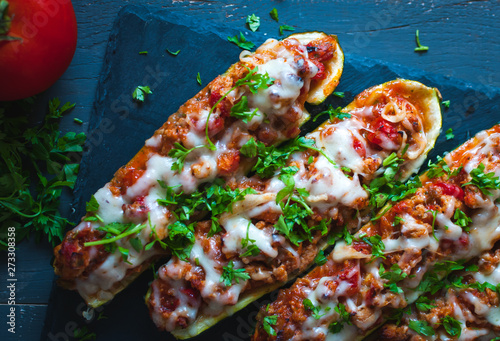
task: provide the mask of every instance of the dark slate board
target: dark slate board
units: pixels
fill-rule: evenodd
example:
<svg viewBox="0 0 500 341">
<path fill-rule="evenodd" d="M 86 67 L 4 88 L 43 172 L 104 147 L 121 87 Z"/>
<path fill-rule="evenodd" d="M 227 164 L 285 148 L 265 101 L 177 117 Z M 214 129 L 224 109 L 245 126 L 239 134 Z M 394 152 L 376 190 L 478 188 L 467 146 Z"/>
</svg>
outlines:
<svg viewBox="0 0 500 341">
<path fill-rule="evenodd" d="M 201 89 L 196 80 L 196 75 L 199 71 L 204 85 L 227 69 L 237 58 L 241 51 L 226 40 L 226 36 L 237 34 L 236 30 L 224 26 L 197 22 L 196 17 L 178 15 L 168 11 L 152 12 L 147 7 L 128 6 L 121 10 L 111 34 L 97 92 L 97 96 L 89 128 L 89 139 L 82 163 L 79 179 L 75 190 L 76 198 L 72 220 L 77 222 L 84 211 L 85 201 L 112 176 L 115 171 L 129 160 L 160 125 L 183 103 Z M 332 96 L 323 105 L 309 108 L 313 114 L 323 110 L 327 104 L 342 106 L 351 101 L 356 94 L 371 86 L 400 77 L 421 81 L 427 85 L 438 87 L 445 99 L 451 100 L 451 108 L 443 110 L 443 131 L 453 127 L 455 139 L 446 141 L 443 134 L 439 139 L 435 149 L 431 154 L 432 158 L 452 149 L 480 130 L 489 128 L 500 120 L 500 89 L 481 84 L 470 84 L 459 80 L 428 74 L 422 71 L 346 53 L 345 69 L 337 91 L 344 91 L 346 96 L 342 99 Z M 76 293 L 63 290 L 54 284 L 41 340 L 71 340 L 75 328 L 87 325 L 89 329 L 97 334 L 97 340 L 174 340 L 170 334 L 158 332 L 149 318 L 143 298 L 153 273 L 149 270 L 110 303 L 97 310 L 91 322 L 87 322 L 81 317 L 85 306 L 82 300 Z M 258 308 L 276 297 L 273 293 L 246 308 L 193 340 L 204 340 L 212 337 L 219 340 L 241 340 L 248 339 Z M 131 94 L 136 85 L 150 85 L 154 91 L 141 106 L 131 101 Z M 258 45 L 270 36 L 249 32 L 248 38 Z M 174 57 L 165 52 L 166 47 L 173 51 L 182 50 L 178 56 Z M 304 129 L 304 133 L 313 129 L 314 125 L 310 122 Z M 107 318 L 97 320 L 97 315 L 102 311 Z M 138 55 L 143 50 L 148 50 L 148 55 Z"/>
</svg>

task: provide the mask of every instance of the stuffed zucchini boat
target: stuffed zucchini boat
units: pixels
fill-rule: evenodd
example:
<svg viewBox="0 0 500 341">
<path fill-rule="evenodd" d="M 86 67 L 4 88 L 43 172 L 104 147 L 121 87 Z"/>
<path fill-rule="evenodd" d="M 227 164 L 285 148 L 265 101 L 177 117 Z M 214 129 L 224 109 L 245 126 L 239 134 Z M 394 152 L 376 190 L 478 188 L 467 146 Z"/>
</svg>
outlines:
<svg viewBox="0 0 500 341">
<path fill-rule="evenodd" d="M 457 261 L 467 261 L 492 248 L 496 241 L 500 239 L 500 214 L 497 201 L 500 195 L 500 124 L 488 130 L 478 133 L 475 137 L 434 164 L 430 164 L 430 169 L 419 178 L 409 182 L 406 186 L 383 194 L 391 196 L 407 196 L 407 198 L 384 208 L 381 213 L 354 235 L 342 235 L 324 265 L 315 268 L 306 276 L 300 279 L 290 288 L 280 292 L 277 300 L 260 311 L 253 340 L 360 340 L 387 319 L 394 318 L 394 309 L 400 309 L 415 301 L 422 294 L 433 289 L 433 285 L 442 281 L 443 273 Z"/>
<path fill-rule="evenodd" d="M 437 138 L 441 125 L 438 91 L 414 81 L 396 80 L 364 90 L 354 101 L 342 110 L 330 110 L 331 118 L 316 130 L 290 143 L 285 151 L 264 151 L 258 143 L 250 141 L 242 147 L 241 152 L 247 155 L 259 155 L 255 170 L 258 174 L 275 173 L 270 179 L 240 177 L 228 185 L 230 190 L 246 191 L 243 199 L 233 203 L 231 209 L 209 220 L 195 224 L 193 228 L 194 237 L 183 244 L 185 252 L 172 257 L 169 262 L 160 268 L 146 299 L 153 320 L 160 329 L 170 331 L 176 337 L 182 339 L 193 337 L 267 293 L 283 285 L 313 264 L 318 252 L 327 247 L 327 232 L 348 223 L 351 230 L 357 229 L 369 211 L 370 203 L 369 194 L 370 184 L 376 182 L 383 188 L 389 181 L 404 180 L 418 169 Z M 271 169 L 280 157 L 284 158 L 283 169 Z M 214 220 L 220 228 L 214 229 Z"/>
<path fill-rule="evenodd" d="M 429 281 L 429 292 L 425 295 L 419 297 L 416 302 L 409 307 L 392 313 L 396 317 L 377 331 L 377 340 L 474 340 L 478 339 L 491 340 L 500 335 L 500 242 L 497 242 L 493 249 L 484 253 L 473 261 L 466 263 L 462 261 L 448 262 L 433 268 L 433 272 L 427 274 L 425 279 Z M 439 281 L 434 279 L 445 277 Z"/>
<path fill-rule="evenodd" d="M 172 212 L 170 202 L 157 200 L 166 196 L 167 188 L 175 188 L 173 192 L 188 195 L 194 192 L 204 183 L 245 173 L 252 167 L 254 160 L 240 154 L 240 147 L 251 139 L 270 146 L 295 137 L 300 133 L 299 127 L 310 117 L 304 107 L 304 102 L 318 104 L 337 86 L 343 67 L 343 54 L 335 36 L 314 32 L 293 35 L 281 41 L 269 39 L 253 53 L 242 52 L 239 63 L 232 65 L 228 71 L 214 80 L 185 104 L 149 139 L 135 157 L 126 165 L 119 169 L 112 180 L 95 193 L 87 205 L 87 213 L 78 226 L 67 233 L 61 244 L 54 249 L 56 274 L 60 276 L 59 282 L 63 287 L 78 291 L 90 306 L 96 307 L 112 299 L 156 259 L 169 253 L 160 242 L 168 236 L 168 227 L 179 219 Z"/>
</svg>

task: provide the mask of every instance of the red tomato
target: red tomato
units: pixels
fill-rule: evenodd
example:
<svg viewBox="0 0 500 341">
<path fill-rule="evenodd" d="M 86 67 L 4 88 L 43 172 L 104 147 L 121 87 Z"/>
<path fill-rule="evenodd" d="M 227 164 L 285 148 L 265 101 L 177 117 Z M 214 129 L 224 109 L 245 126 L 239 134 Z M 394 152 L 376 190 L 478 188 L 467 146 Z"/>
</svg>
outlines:
<svg viewBox="0 0 500 341">
<path fill-rule="evenodd" d="M 47 89 L 60 78 L 71 62 L 76 48 L 77 34 L 77 27 L 75 15 L 72 4 L 70 0 L 9 0 L 9 5 L 7 13 L 11 20 L 11 25 L 7 36 L 21 38 L 20 40 L 5 40 L 0 37 L 0 72 L 1 76 L 0 87 L 0 101 L 15 100 L 32 96 Z"/>
</svg>

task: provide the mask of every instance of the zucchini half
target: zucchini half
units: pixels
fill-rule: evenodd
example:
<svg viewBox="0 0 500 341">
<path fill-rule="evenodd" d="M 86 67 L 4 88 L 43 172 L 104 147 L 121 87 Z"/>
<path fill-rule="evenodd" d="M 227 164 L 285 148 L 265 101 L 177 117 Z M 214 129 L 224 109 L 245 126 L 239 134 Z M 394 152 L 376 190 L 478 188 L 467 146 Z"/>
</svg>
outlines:
<svg viewBox="0 0 500 341">
<path fill-rule="evenodd" d="M 150 226 L 140 232 L 119 240 L 116 245 L 129 251 L 127 258 L 132 264 L 126 264 L 116 249 L 111 253 L 104 251 L 97 246 L 85 246 L 85 242 L 94 242 L 103 238 L 102 233 L 95 231 L 102 225 L 113 223 L 128 223 L 131 219 L 125 217 L 122 204 L 133 205 L 136 197 L 130 196 L 124 199 L 130 189 L 124 179 L 137 177 L 136 172 L 146 170 L 147 162 L 157 155 L 165 156 L 175 143 L 180 143 L 189 148 L 205 143 L 204 133 L 197 133 L 201 136 L 190 140 L 187 134 L 194 130 L 190 114 L 198 115 L 198 122 L 205 122 L 200 112 L 206 109 L 207 116 L 209 105 L 201 107 L 200 103 L 211 103 L 213 92 L 217 92 L 220 96 L 229 90 L 238 79 L 243 78 L 246 74 L 245 66 L 259 66 L 270 60 L 281 58 L 282 64 L 291 65 L 295 62 L 288 52 L 283 55 L 283 49 L 279 50 L 280 55 L 272 49 L 278 42 L 271 38 L 253 53 L 242 54 L 239 62 L 231 66 L 223 75 L 219 76 L 179 109 L 153 136 L 128 164 L 120 169 L 109 183 L 95 194 L 100 205 L 98 211 L 88 213 L 77 227 L 67 233 L 63 242 L 54 249 L 55 260 L 53 265 L 56 275 L 60 276 L 58 283 L 66 289 L 77 290 L 90 306 L 97 307 L 109 301 L 119 292 L 125 288 L 157 259 L 167 257 L 168 253 L 157 246 L 145 251 L 145 246 L 152 241 Z M 292 137 L 287 135 L 288 131 L 280 131 L 294 126 L 293 134 L 298 134 L 298 128 L 310 118 L 304 107 L 305 100 L 317 105 L 331 93 L 338 83 L 343 67 L 343 54 L 336 37 L 319 32 L 311 33 L 297 34 L 283 40 L 293 45 L 296 39 L 305 45 L 320 39 L 324 47 L 333 52 L 333 57 L 324 62 L 326 78 L 312 79 L 312 71 L 304 70 L 311 84 L 311 91 L 292 99 L 300 116 L 299 120 L 279 128 L 275 128 L 277 137 L 264 142 L 271 144 L 278 144 Z M 236 169 L 231 169 L 230 174 L 216 173 L 211 178 L 223 177 L 227 178 L 235 174 L 244 174 L 251 169 L 253 160 L 243 158 Z M 160 219 L 161 223 L 154 222 L 160 240 L 166 237 L 168 224 L 172 223 L 168 210 L 163 216 L 166 222 Z M 205 148 L 201 148 L 190 154 L 186 160 L 185 169 L 201 159 Z M 222 130 L 210 137 L 215 141 L 223 140 L 215 138 L 234 127 L 236 131 L 241 122 L 237 121 L 231 123 L 226 123 Z M 137 252 L 129 240 L 136 238 L 140 240 L 143 248 Z M 103 210 L 114 205 L 114 214 L 107 215 Z M 231 99 L 230 104 L 234 105 L 240 98 L 230 94 Z M 258 123 L 249 133 L 251 137 L 255 133 L 262 123 Z M 145 224 L 148 220 L 143 217 L 133 222 Z M 146 191 L 147 196 L 153 187 L 158 185 L 153 178 L 154 183 Z M 245 88 L 241 87 L 231 92 L 245 92 Z M 105 218 L 101 224 L 96 220 L 97 216 Z M 163 175 L 163 181 L 168 182 L 169 176 Z M 278 86 L 285 87 L 279 78 Z M 306 55 L 304 46 L 301 55 Z M 230 131 L 226 137 L 232 137 Z M 223 110 L 219 106 L 216 111 Z M 170 169 L 170 165 L 162 167 Z M 203 181 L 195 183 L 199 186 Z M 272 122 L 272 115 L 268 115 Z M 89 218 L 95 221 L 89 222 Z"/>
<path fill-rule="evenodd" d="M 375 106 L 389 96 L 400 96 L 417 107 L 420 114 L 423 134 L 425 138 L 425 144 L 416 149 L 411 146 L 406 153 L 412 154 L 412 159 L 406 159 L 400 167 L 400 180 L 405 180 L 421 166 L 427 154 L 433 147 L 441 129 L 440 95 L 437 89 L 427 87 L 416 81 L 399 79 L 367 89 L 356 97 L 353 102 L 343 109 L 342 113 L 353 113 L 363 111 L 363 109 Z M 211 316 L 200 314 L 193 322 L 183 329 L 175 329 L 171 332 L 177 339 L 186 339 L 196 336 L 225 318 L 233 314 L 264 295 L 281 287 L 298 276 L 311 265 L 313 261 L 303 264 L 293 272 L 289 274 L 287 281 L 283 282 L 278 282 L 260 287 L 255 290 L 244 292 L 239 298 L 236 304 L 224 307 L 222 312 L 215 316 Z M 339 119 L 335 118 L 325 122 L 313 132 L 309 134 L 309 137 L 339 122 Z M 317 251 L 326 249 L 328 245 L 326 236 L 317 243 Z M 151 288 L 146 295 L 146 305 L 151 299 Z M 405 158 L 402 154 L 402 150 L 398 150 L 399 156 Z M 364 214 L 368 218 L 368 210 L 363 210 Z M 323 190 L 328 191 L 328 187 Z"/>
<path fill-rule="evenodd" d="M 430 296 L 441 300 L 434 310 L 428 309 L 410 316 L 402 316 L 406 323 L 423 319 L 427 327 L 440 328 L 443 316 L 467 316 L 467 325 L 473 320 L 472 313 L 460 313 L 461 306 L 474 307 L 486 315 L 485 299 L 496 306 L 489 317 L 492 324 L 498 323 L 498 294 L 480 296 L 475 287 L 459 300 L 453 295 L 453 290 L 461 290 L 474 280 L 468 279 L 457 284 L 456 278 L 450 280 L 454 285 L 442 281 L 444 275 L 460 268 L 461 264 L 486 254 L 483 266 L 488 276 L 472 270 L 476 280 L 483 282 L 491 278 L 494 288 L 500 279 L 492 274 L 492 269 L 498 268 L 498 243 L 500 239 L 500 186 L 498 178 L 500 174 L 500 124 L 490 129 L 480 132 L 476 136 L 448 154 L 428 171 L 420 176 L 421 186 L 412 194 L 391 206 L 383 208 L 380 219 L 367 224 L 352 237 L 357 240 L 357 244 L 339 241 L 328 257 L 327 263 L 314 269 L 290 288 L 282 291 L 269 310 L 261 309 L 253 341 L 276 339 L 264 331 L 262 321 L 267 316 L 278 315 L 276 326 L 282 337 L 297 340 L 321 340 L 333 338 L 340 340 L 363 340 L 383 324 L 395 312 L 392 308 L 403 309 L 414 302 L 423 294 L 436 292 Z M 312 299 L 312 303 L 322 311 L 328 307 L 330 312 L 339 306 L 339 301 L 344 302 L 349 324 L 338 315 L 329 314 L 323 319 L 307 325 L 280 315 L 280 311 L 286 311 L 288 300 L 293 298 L 302 302 L 305 298 Z M 405 340 L 416 335 L 404 325 L 387 329 L 374 339 Z M 379 237 L 384 247 L 378 247 L 378 252 L 365 252 L 366 238 Z M 356 278 L 352 291 L 347 291 L 342 281 L 349 278 Z M 338 323 L 344 326 L 335 334 L 330 331 L 330 325 Z M 336 279 L 335 285 L 326 294 L 322 289 Z M 481 181 L 488 177 L 496 184 Z M 475 338 L 485 334 L 468 334 Z M 461 329 L 465 326 L 466 320 L 461 320 Z M 485 324 L 478 324 L 479 331 Z M 425 327 L 427 337 L 431 333 Z"/>
</svg>

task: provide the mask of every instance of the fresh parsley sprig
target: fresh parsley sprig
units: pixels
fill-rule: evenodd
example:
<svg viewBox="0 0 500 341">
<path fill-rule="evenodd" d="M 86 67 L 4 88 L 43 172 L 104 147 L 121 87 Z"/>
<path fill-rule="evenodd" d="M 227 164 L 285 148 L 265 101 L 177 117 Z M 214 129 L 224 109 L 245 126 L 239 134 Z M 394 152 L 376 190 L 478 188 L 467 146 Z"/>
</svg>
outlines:
<svg viewBox="0 0 500 341">
<path fill-rule="evenodd" d="M 49 103 L 49 110 L 42 123 L 34 126 L 28 122 L 24 113 L 20 114 L 21 111 L 29 111 L 33 104 L 33 99 L 29 99 L 7 104 L 0 108 L 0 212 L 1 216 L 0 231 L 0 249 L 7 248 L 7 231 L 9 227 L 16 227 L 16 241 L 19 242 L 34 231 L 37 241 L 46 236 L 53 245 L 62 240 L 64 231 L 69 222 L 66 218 L 62 217 L 59 211 L 60 195 L 65 188 L 73 188 L 78 173 L 79 165 L 73 161 L 83 150 L 82 146 L 86 138 L 85 134 L 70 132 L 63 134 L 59 131 L 59 119 L 76 105 L 68 102 L 62 105 L 58 98 L 54 98 Z"/>
</svg>

